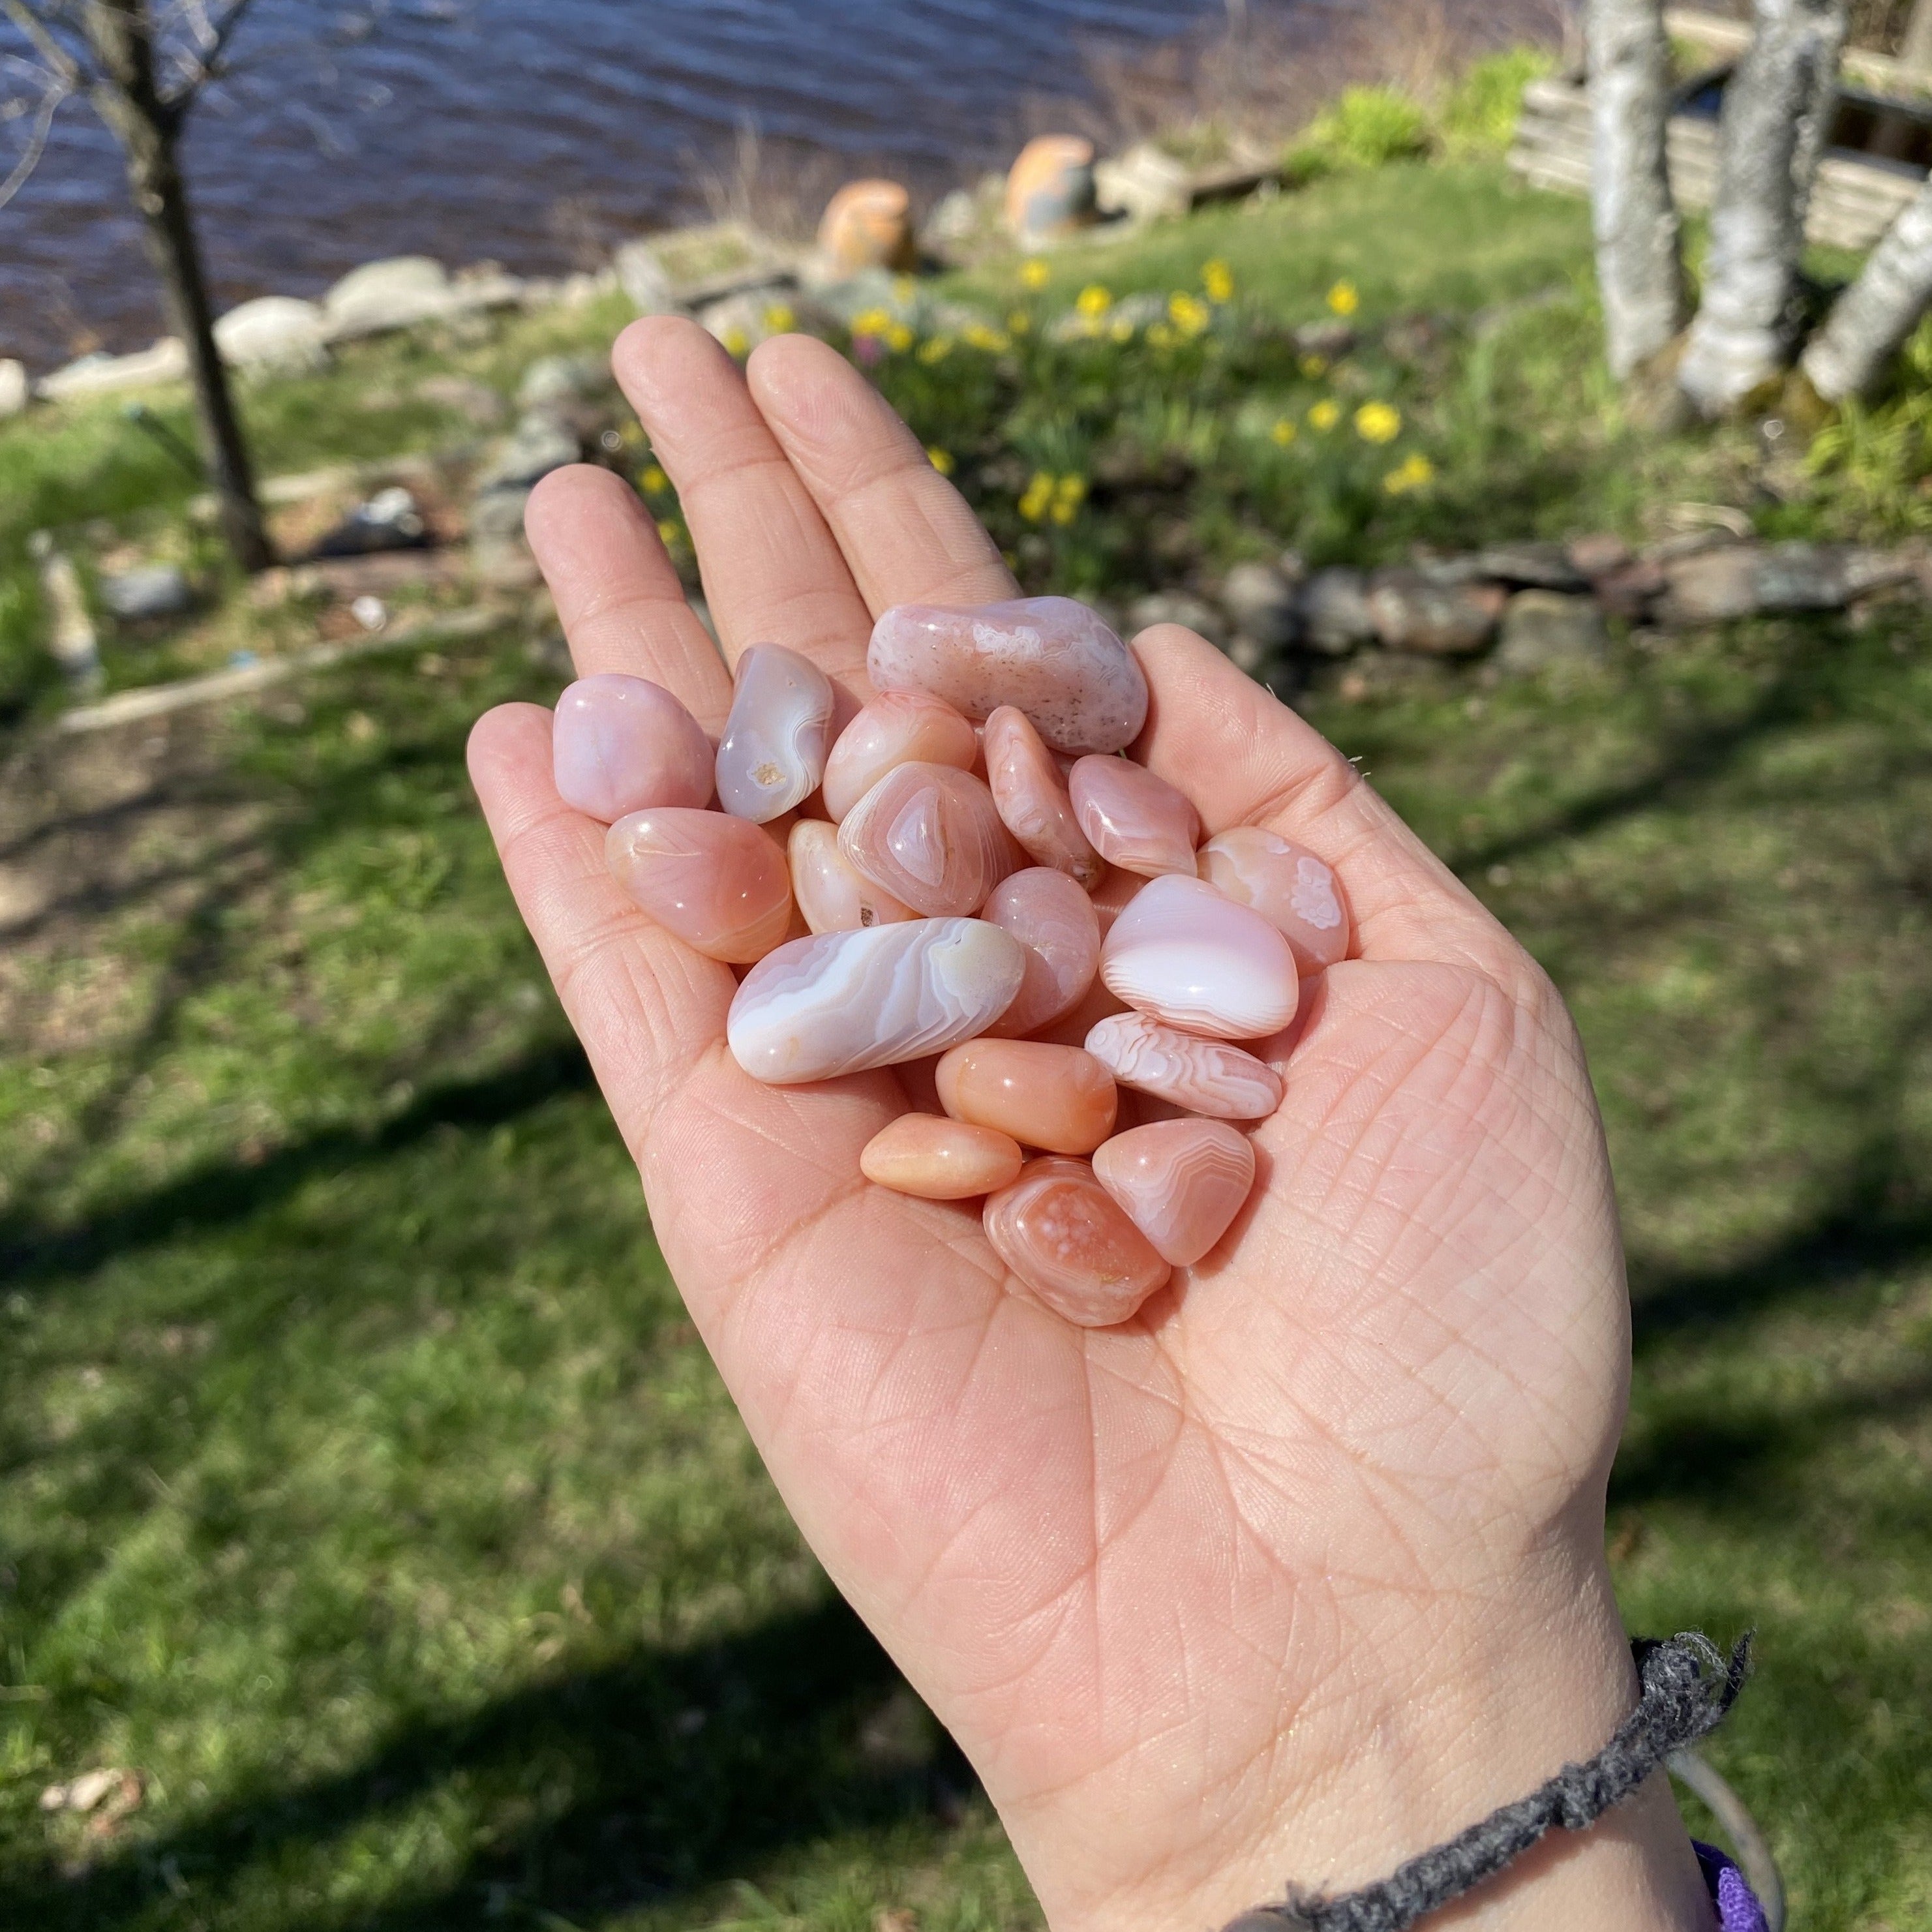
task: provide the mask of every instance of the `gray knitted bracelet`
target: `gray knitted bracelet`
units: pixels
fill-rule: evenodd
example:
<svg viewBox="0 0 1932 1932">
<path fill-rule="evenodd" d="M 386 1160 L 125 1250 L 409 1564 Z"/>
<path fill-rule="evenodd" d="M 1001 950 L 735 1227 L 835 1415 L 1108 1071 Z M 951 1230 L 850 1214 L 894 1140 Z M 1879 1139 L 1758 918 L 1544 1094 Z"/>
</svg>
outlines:
<svg viewBox="0 0 1932 1932">
<path fill-rule="evenodd" d="M 1504 1868 L 1553 1828 L 1584 1830 L 1633 1792 L 1676 1751 L 1714 1731 L 1731 1708 L 1749 1672 L 1751 1636 L 1742 1637 L 1728 1658 L 1702 1634 L 1690 1631 L 1667 1641 L 1638 1640 L 1632 1646 L 1642 1690 L 1639 1705 L 1595 1759 L 1566 1766 L 1532 1795 L 1498 1810 L 1450 1840 L 1405 1863 L 1388 1879 L 1346 1894 L 1325 1897 L 1292 1888 L 1285 1902 L 1258 1906 L 1231 1922 L 1223 1932 L 1402 1932 Z"/>
</svg>

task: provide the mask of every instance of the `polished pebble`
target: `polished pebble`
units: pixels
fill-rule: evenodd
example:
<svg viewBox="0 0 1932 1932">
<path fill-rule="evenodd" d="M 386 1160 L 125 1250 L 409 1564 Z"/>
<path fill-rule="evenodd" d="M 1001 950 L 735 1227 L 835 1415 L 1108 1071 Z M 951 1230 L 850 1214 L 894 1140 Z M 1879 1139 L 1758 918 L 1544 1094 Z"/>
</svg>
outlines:
<svg viewBox="0 0 1932 1932">
<path fill-rule="evenodd" d="M 1106 1328 L 1126 1321 L 1170 1277 L 1171 1268 L 1102 1186 L 1085 1162 L 1048 1156 L 1029 1162 L 1015 1183 L 988 1198 L 982 1222 L 989 1241 L 1006 1266 L 1048 1307 L 1078 1326 Z"/>
<path fill-rule="evenodd" d="M 1243 826 L 1220 833 L 1205 844 L 1197 855 L 1198 875 L 1232 900 L 1256 910 L 1284 934 L 1304 975 L 1321 970 L 1346 957 L 1351 939 L 1351 923 L 1335 873 L 1325 862 L 1292 841 L 1258 827 Z"/>
<path fill-rule="evenodd" d="M 1202 829 L 1193 806 L 1174 786 L 1125 759 L 1089 756 L 1073 766 L 1068 786 L 1078 824 L 1084 836 L 1109 865 L 1144 877 L 1196 873 L 1196 847 Z"/>
<path fill-rule="evenodd" d="M 733 702 L 717 754 L 716 770 L 718 796 L 724 812 L 757 823 L 767 822 L 804 802 L 822 780 L 828 754 L 835 696 L 828 679 L 812 662 L 780 645 L 762 644 L 748 647 L 737 663 Z"/>
<path fill-rule="evenodd" d="M 895 1120 L 869 1142 L 860 1154 L 860 1169 L 873 1183 L 898 1192 L 928 1199 L 954 1201 L 988 1195 L 1012 1184 L 1024 1164 L 1021 1147 L 1010 1136 L 992 1129 L 926 1114 L 909 1113 Z"/>
<path fill-rule="evenodd" d="M 616 882 L 650 917 L 703 954 L 727 963 L 748 964 L 761 959 L 784 941 L 794 909 L 784 854 L 771 834 L 745 820 L 706 810 L 668 806 L 630 814 L 611 826 L 605 837 L 606 862 Z"/>
<path fill-rule="evenodd" d="M 988 717 L 982 734 L 988 782 L 1002 820 L 1019 844 L 1037 865 L 1058 869 L 1090 890 L 1100 882 L 1106 867 L 1080 828 L 1058 763 L 1024 714 L 1010 706 L 1002 706 Z"/>
<path fill-rule="evenodd" d="M 1267 1063 L 1232 1045 L 1179 1031 L 1138 1012 L 1102 1018 L 1087 1034 L 1084 1048 L 1106 1066 L 1117 1082 L 1195 1113 L 1218 1119 L 1246 1120 L 1265 1118 L 1278 1108 L 1284 1092 L 1283 1077 Z"/>
<path fill-rule="evenodd" d="M 1192 1265 L 1216 1245 L 1239 1213 L 1252 1191 L 1256 1164 L 1254 1148 L 1244 1136 L 1218 1120 L 1172 1121 L 1140 1126 L 1108 1140 L 1094 1154 L 1094 1172 L 1102 1185 L 1163 1258 L 1176 1267 Z"/>
<path fill-rule="evenodd" d="M 837 827 L 820 820 L 800 819 L 792 825 L 787 841 L 787 852 L 794 896 L 807 927 L 814 934 L 904 922 L 919 916 L 909 908 L 856 870 L 839 849 Z"/>
<path fill-rule="evenodd" d="M 1145 876 L 1110 867 L 1090 895 L 1100 922 L 1103 939 L 1126 905 L 1150 882 Z"/>
<path fill-rule="evenodd" d="M 1196 878 L 1170 875 L 1152 880 L 1115 921 L 1102 946 L 1101 976 L 1109 990 L 1130 1006 L 1184 1031 L 1213 1038 L 1241 1040 L 1268 1036 L 1286 1026 L 1297 1010 L 1300 985 L 1294 956 L 1283 936 L 1258 913 L 1231 902 Z"/>
<path fill-rule="evenodd" d="M 839 827 L 840 849 L 856 870 L 921 914 L 933 917 L 962 915 L 976 910 L 999 881 L 1014 869 L 1019 854 L 1003 826 L 985 783 L 969 772 L 938 764 L 914 763 L 895 766 L 848 812 Z"/>
<path fill-rule="evenodd" d="M 1064 752 L 1110 752 L 1122 749 L 1139 735 L 1149 702 L 1146 680 L 1130 650 L 1092 610 L 1070 598 L 1048 597 L 1010 601 L 970 608 L 908 604 L 886 610 L 877 622 L 868 650 L 868 671 L 877 690 L 925 690 L 971 718 L 983 720 L 1004 704 L 1024 712 L 1048 744 Z"/>
<path fill-rule="evenodd" d="M 797 1084 L 891 1065 L 938 1052 L 980 1032 L 1010 1004 L 1024 976 L 1023 950 L 1010 935 L 986 922 L 964 919 L 933 919 L 824 934 L 790 942 L 760 962 L 740 986 L 728 1016 L 727 1035 L 730 1051 L 744 1070 L 770 1084 Z"/>
<path fill-rule="evenodd" d="M 1069 1155 L 1090 1153 L 1113 1132 L 1118 1107 L 1118 1089 L 1104 1066 L 1082 1048 L 1028 1041 L 982 1038 L 954 1047 L 940 1060 L 935 1073 L 938 1096 L 949 1117 L 1008 1134 L 1025 1145 Z"/>
<path fill-rule="evenodd" d="M 1067 874 L 1046 867 L 1030 867 L 1012 874 L 992 890 L 979 915 L 1011 934 L 1026 950 L 1026 972 L 1018 994 L 988 1032 L 1001 1037 L 1022 1038 L 1052 1024 L 1080 1006 L 1097 975 L 1101 942 L 1100 922 L 1090 898 Z"/>
<path fill-rule="evenodd" d="M 842 820 L 867 791 L 896 766 L 913 762 L 938 764 L 970 771 L 978 760 L 978 740 L 972 724 L 950 705 L 922 692 L 882 692 L 862 709 L 841 733 L 828 758 L 822 782 L 826 814 L 836 822 Z"/>
<path fill-rule="evenodd" d="M 571 807 L 607 824 L 633 812 L 661 806 L 700 808 L 710 802 L 714 785 L 714 756 L 709 740 L 688 710 L 672 694 L 646 680 L 616 674 L 601 674 L 574 682 L 561 694 L 556 707 L 553 731 L 554 777 L 558 794 Z"/>
</svg>

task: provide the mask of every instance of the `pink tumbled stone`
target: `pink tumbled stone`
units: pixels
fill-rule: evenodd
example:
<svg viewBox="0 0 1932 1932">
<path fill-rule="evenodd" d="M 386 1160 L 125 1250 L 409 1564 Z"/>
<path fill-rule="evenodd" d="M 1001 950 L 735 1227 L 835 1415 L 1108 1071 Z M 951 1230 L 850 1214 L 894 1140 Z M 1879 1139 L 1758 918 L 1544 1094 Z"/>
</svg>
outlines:
<svg viewBox="0 0 1932 1932">
<path fill-rule="evenodd" d="M 918 916 L 910 908 L 856 871 L 839 850 L 837 828 L 822 820 L 802 818 L 793 824 L 788 838 L 787 850 L 794 896 L 807 926 L 814 934 L 907 921 Z"/>
<path fill-rule="evenodd" d="M 793 911 L 789 878 L 783 851 L 770 833 L 741 818 L 706 810 L 670 807 L 632 814 L 612 825 L 606 836 L 606 860 L 616 882 L 650 916 L 700 952 L 728 964 L 748 964 L 760 959 L 784 941 Z"/>
<path fill-rule="evenodd" d="M 982 734 L 988 782 L 1002 819 L 1018 842 L 1038 865 L 1060 870 L 1090 890 L 1100 881 L 1106 868 L 1081 830 L 1056 760 L 1025 716 L 1012 706 L 1002 706 L 986 720 Z"/>
<path fill-rule="evenodd" d="M 848 812 L 838 828 L 840 849 L 856 870 L 922 915 L 956 916 L 976 911 L 998 882 L 1015 868 L 1017 854 L 984 783 L 969 772 L 938 764 L 914 763 L 895 766 Z"/>
<path fill-rule="evenodd" d="M 1171 1268 L 1100 1183 L 1086 1162 L 1050 1156 L 1028 1163 L 1015 1183 L 989 1198 L 983 1211 L 983 1225 L 989 1241 L 1006 1266 L 1048 1307 L 1078 1326 L 1106 1327 L 1126 1321 L 1169 1278 Z"/>
<path fill-rule="evenodd" d="M 1214 1246 L 1236 1217 L 1252 1190 L 1256 1164 L 1254 1148 L 1244 1136 L 1219 1120 L 1175 1120 L 1140 1126 L 1106 1141 L 1092 1156 L 1096 1178 L 1156 1250 L 1174 1266 L 1191 1266 Z"/>
<path fill-rule="evenodd" d="M 1091 889 L 1090 896 L 1100 920 L 1103 939 L 1126 905 L 1150 882 L 1145 876 L 1109 867 L 1098 884 Z"/>
<path fill-rule="evenodd" d="M 1026 953 L 1026 975 L 1012 1005 L 988 1031 L 996 1036 L 1018 1039 L 1052 1024 L 1079 1006 L 1097 976 L 1101 940 L 1099 920 L 1090 898 L 1070 877 L 1050 868 L 1035 867 L 1015 872 L 993 890 L 979 915 L 1012 934 Z"/>
<path fill-rule="evenodd" d="M 1196 845 L 1201 829 L 1196 809 L 1180 791 L 1144 768 L 1122 758 L 1083 758 L 1072 769 L 1068 788 L 1080 828 L 1102 858 L 1115 867 L 1145 877 L 1196 873 Z"/>
<path fill-rule="evenodd" d="M 554 775 L 558 794 L 574 808 L 608 824 L 630 813 L 661 806 L 699 808 L 710 802 L 713 786 L 713 755 L 709 740 L 690 712 L 673 694 L 648 680 L 604 673 L 578 681 L 565 689 L 556 704 L 553 733 Z"/>
<path fill-rule="evenodd" d="M 1259 827 L 1243 826 L 1220 833 L 1203 846 L 1197 856 L 1198 875 L 1230 899 L 1256 910 L 1285 935 L 1304 974 L 1323 970 L 1346 956 L 1351 938 L 1350 920 L 1335 874 L 1325 862 L 1292 842 Z"/>
<path fill-rule="evenodd" d="M 1118 1082 L 1197 1114 L 1225 1120 L 1259 1120 L 1273 1114 L 1280 1104 L 1285 1088 L 1282 1076 L 1267 1063 L 1231 1044 L 1182 1032 L 1139 1012 L 1130 1012 L 1101 1019 L 1084 1040 L 1086 1050 L 1106 1066 Z"/>
<path fill-rule="evenodd" d="M 828 754 L 835 700 L 830 680 L 810 660 L 779 645 L 761 644 L 748 647 L 736 664 L 733 703 L 716 760 L 716 778 L 719 802 L 726 812 L 758 823 L 767 823 L 802 803 L 821 782 Z"/>
<path fill-rule="evenodd" d="M 822 784 L 826 812 L 834 822 L 842 820 L 868 790 L 896 766 L 913 762 L 934 764 L 970 771 L 977 760 L 977 736 L 972 724 L 952 707 L 922 692 L 882 692 L 862 708 L 841 733 L 827 760 Z"/>
<path fill-rule="evenodd" d="M 1258 913 L 1232 902 L 1197 878 L 1174 874 L 1152 880 L 1115 921 L 1102 946 L 1102 976 L 1108 989 L 1131 1006 L 1183 1031 L 1219 1039 L 1259 1038 L 1279 1031 L 1293 1018 L 1299 1000 L 1299 980 L 1294 958 L 1285 938 Z"/>
<path fill-rule="evenodd" d="M 1065 597 L 1014 600 L 971 608 L 908 604 L 886 610 L 877 622 L 868 650 L 868 670 L 875 689 L 927 691 L 973 719 L 984 719 L 1003 705 L 1012 705 L 1025 714 L 1049 746 L 1066 752 L 1109 752 L 1122 749 L 1138 736 L 1144 722 L 1149 692 L 1139 665 L 1125 644 L 1088 608 Z"/>
</svg>

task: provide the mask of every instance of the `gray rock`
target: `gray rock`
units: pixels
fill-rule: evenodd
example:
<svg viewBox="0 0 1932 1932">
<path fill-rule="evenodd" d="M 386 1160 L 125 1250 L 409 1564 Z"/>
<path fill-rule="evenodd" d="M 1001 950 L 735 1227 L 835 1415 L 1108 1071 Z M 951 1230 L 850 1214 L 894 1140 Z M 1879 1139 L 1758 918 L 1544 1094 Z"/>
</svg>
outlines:
<svg viewBox="0 0 1932 1932">
<path fill-rule="evenodd" d="M 1225 615 L 1202 598 L 1184 592 L 1162 592 L 1144 596 L 1131 604 L 1126 616 L 1130 635 L 1159 624 L 1172 623 L 1190 629 L 1222 649 L 1226 649 L 1232 633 Z"/>
<path fill-rule="evenodd" d="M 1332 362 L 1350 353 L 1359 340 L 1357 330 L 1348 322 L 1338 318 L 1330 318 L 1301 326 L 1292 332 L 1292 339 L 1300 354 L 1321 356 Z"/>
<path fill-rule="evenodd" d="M 1858 548 L 1797 542 L 1774 544 L 1733 544 L 1668 560 L 1662 565 L 1665 582 L 1657 614 L 1665 623 L 1685 627 L 1727 621 L 1752 615 L 1836 610 L 1871 592 L 1912 580 L 1918 573 L 1911 558 Z"/>
<path fill-rule="evenodd" d="M 479 430 L 500 428 L 509 415 L 509 406 L 498 392 L 471 378 L 447 373 L 430 376 L 416 386 L 416 395 L 423 400 L 456 414 Z"/>
<path fill-rule="evenodd" d="M 428 528 L 415 498 L 407 489 L 397 485 L 380 491 L 367 502 L 356 506 L 340 524 L 315 543 L 311 554 L 316 558 L 353 556 L 424 548 L 429 541 Z"/>
<path fill-rule="evenodd" d="M 617 249 L 612 261 L 621 289 L 640 316 L 674 312 L 677 307 L 671 278 L 650 242 L 638 238 L 623 244 Z"/>
<path fill-rule="evenodd" d="M 512 436 L 503 442 L 476 483 L 479 496 L 502 490 L 530 489 L 547 474 L 580 460 L 581 446 L 576 431 L 549 410 L 534 409 L 524 412 Z"/>
<path fill-rule="evenodd" d="M 452 286 L 448 272 L 440 262 L 426 256 L 403 256 L 370 262 L 349 272 L 328 292 L 322 305 L 330 334 L 337 338 L 346 338 L 402 328 L 447 315 L 452 305 Z"/>
<path fill-rule="evenodd" d="M 972 241 L 985 225 L 980 203 L 971 190 L 963 188 L 950 190 L 935 204 L 921 232 L 920 238 L 923 246 L 940 253 Z"/>
<path fill-rule="evenodd" d="M 1601 664 L 1608 653 L 1609 637 L 1602 610 L 1594 598 L 1528 588 L 1512 597 L 1504 614 L 1495 662 L 1501 670 L 1512 675 L 1534 675 L 1552 668 Z"/>
<path fill-rule="evenodd" d="M 1480 584 L 1443 584 L 1415 569 L 1390 569 L 1377 572 L 1372 579 L 1366 600 L 1378 637 L 1390 649 L 1432 656 L 1464 656 L 1480 650 L 1493 637 L 1508 596 L 1500 586 Z"/>
<path fill-rule="evenodd" d="M 1576 592 L 1586 588 L 1587 578 L 1573 560 L 1568 546 L 1557 542 L 1532 542 L 1488 546 L 1478 553 L 1476 560 L 1480 575 L 1513 584 L 1557 592 Z"/>
<path fill-rule="evenodd" d="M 1151 142 L 1142 142 L 1119 156 L 1096 162 L 1094 172 L 1097 202 L 1102 212 L 1119 213 L 1135 221 L 1174 218 L 1186 214 L 1192 206 L 1193 190 L 1186 165 Z"/>
<path fill-rule="evenodd" d="M 20 414 L 28 407 L 31 396 L 31 387 L 25 366 L 17 360 L 0 359 L 0 421 Z"/>
<path fill-rule="evenodd" d="M 1596 532 L 1571 538 L 1564 548 L 1569 561 L 1579 574 L 1592 580 L 1610 575 L 1628 566 L 1634 557 L 1629 545 L 1614 534 Z"/>
<path fill-rule="evenodd" d="M 190 365 L 185 345 L 178 338 L 160 338 L 148 350 L 119 357 L 98 352 L 81 358 L 43 379 L 38 386 L 39 394 L 50 400 L 65 400 L 144 387 L 184 379 Z"/>
<path fill-rule="evenodd" d="M 1300 599 L 1304 640 L 1309 647 L 1321 655 L 1340 657 L 1374 640 L 1377 628 L 1367 600 L 1368 580 L 1364 572 L 1350 568 L 1330 568 L 1316 571 L 1303 588 Z"/>
<path fill-rule="evenodd" d="M 1248 561 L 1235 565 L 1228 571 L 1222 586 L 1222 598 L 1238 633 L 1252 640 L 1265 652 L 1280 652 L 1294 642 L 1300 630 L 1299 598 L 1295 584 L 1279 567 Z"/>
<path fill-rule="evenodd" d="M 186 615 L 194 606 L 194 592 L 183 571 L 172 565 L 148 565 L 104 576 L 99 580 L 99 595 L 102 607 L 119 622 L 134 624 L 162 621 Z"/>
<path fill-rule="evenodd" d="M 225 362 L 244 369 L 303 370 L 321 367 L 327 359 L 328 320 L 322 308 L 314 303 L 281 296 L 268 296 L 244 303 L 223 316 L 214 326 L 217 346 Z"/>
<path fill-rule="evenodd" d="M 573 404 L 592 400 L 607 393 L 614 381 L 605 358 L 595 355 L 572 356 L 556 355 L 539 358 L 525 370 L 517 392 L 516 402 L 520 410 L 546 410 L 553 411 Z"/>
</svg>

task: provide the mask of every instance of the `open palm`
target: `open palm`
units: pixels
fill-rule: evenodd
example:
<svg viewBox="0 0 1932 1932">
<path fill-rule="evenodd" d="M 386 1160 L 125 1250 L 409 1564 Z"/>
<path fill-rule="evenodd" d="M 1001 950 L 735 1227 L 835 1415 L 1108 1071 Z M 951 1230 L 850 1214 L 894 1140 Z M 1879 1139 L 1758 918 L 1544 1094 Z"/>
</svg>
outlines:
<svg viewBox="0 0 1932 1932">
<path fill-rule="evenodd" d="M 1154 698 L 1137 757 L 1189 794 L 1209 832 L 1254 823 L 1294 837 L 1336 867 L 1355 914 L 1359 955 L 1315 982 L 1294 1034 L 1269 1049 L 1288 1075 L 1283 1108 L 1255 1132 L 1262 1184 L 1223 1243 L 1116 1330 L 1075 1329 L 1014 1289 L 968 1207 L 895 1196 L 860 1178 L 859 1150 L 908 1100 L 889 1072 L 785 1090 L 747 1077 L 724 1046 L 734 976 L 651 924 L 607 875 L 602 828 L 563 806 L 551 784 L 549 713 L 510 705 L 477 726 L 471 766 L 512 885 L 639 1167 L 662 1249 L 782 1492 L 826 1567 L 976 1763 L 1055 1926 L 1206 1926 L 1298 1880 L 1361 1882 L 1599 1747 L 1634 1696 L 1601 1553 L 1603 1489 L 1624 1402 L 1627 1307 L 1606 1162 L 1582 1057 L 1561 1001 L 1536 967 L 1318 735 L 1192 634 L 1162 626 L 1135 641 Z M 828 347 L 800 337 L 766 343 L 742 372 L 693 325 L 662 318 L 637 325 L 618 344 L 616 368 L 681 495 L 727 659 L 762 640 L 806 652 L 859 699 L 872 616 L 904 602 L 974 604 L 1014 594 L 1011 577 L 970 512 L 872 388 Z M 730 682 L 635 498 L 602 471 L 553 476 L 532 502 L 529 526 L 582 674 L 628 671 L 674 690 L 715 735 Z M 1576 1846 L 1552 1847 L 1463 1909 L 1491 1922 L 1695 1925 L 1696 1876 L 1664 1794 L 1654 1792 Z"/>
</svg>

